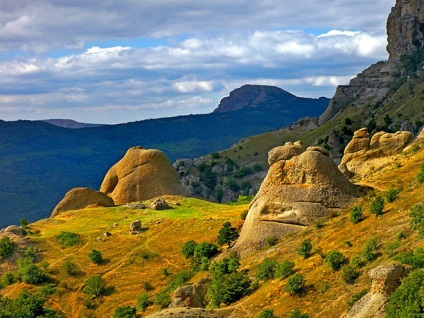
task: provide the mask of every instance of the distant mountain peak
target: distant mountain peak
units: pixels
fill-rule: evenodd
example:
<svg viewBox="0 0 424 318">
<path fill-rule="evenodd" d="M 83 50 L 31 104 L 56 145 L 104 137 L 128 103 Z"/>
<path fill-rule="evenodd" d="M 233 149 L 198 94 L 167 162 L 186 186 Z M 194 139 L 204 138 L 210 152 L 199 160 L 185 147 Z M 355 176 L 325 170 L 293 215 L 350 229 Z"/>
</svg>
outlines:
<svg viewBox="0 0 424 318">
<path fill-rule="evenodd" d="M 47 119 L 45 120 L 41 120 L 39 121 L 45 122 L 52 125 L 70 129 L 74 129 L 87 128 L 104 126 L 106 124 L 98 124 L 84 123 L 78 122 L 74 120 L 68 119 Z"/>
<path fill-rule="evenodd" d="M 253 108 L 265 102 L 269 103 L 269 97 L 271 96 L 278 99 L 292 99 L 296 98 L 296 96 L 280 88 L 274 86 L 260 85 L 252 85 L 248 84 L 240 87 L 230 92 L 229 96 L 222 98 L 219 105 L 213 112 L 214 113 L 230 112 L 238 110 L 249 107 L 249 108 Z"/>
</svg>

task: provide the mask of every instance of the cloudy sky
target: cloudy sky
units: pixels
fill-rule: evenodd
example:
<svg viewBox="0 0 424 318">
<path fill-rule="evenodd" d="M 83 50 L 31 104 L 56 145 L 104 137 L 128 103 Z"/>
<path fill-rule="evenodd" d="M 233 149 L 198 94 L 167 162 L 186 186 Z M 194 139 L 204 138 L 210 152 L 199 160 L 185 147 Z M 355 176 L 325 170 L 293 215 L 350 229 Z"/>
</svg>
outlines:
<svg viewBox="0 0 424 318">
<path fill-rule="evenodd" d="M 298 2 L 290 0 L 215 0 L 211 1 L 176 0 L 1 0 L 0 8 L 0 120 L 69 118 L 84 122 L 103 123 L 116 123 L 169 116 L 211 112 L 230 91 L 246 83 L 276 85 L 299 96 L 311 97 L 332 96 L 337 85 L 348 83 L 349 79 L 371 64 L 387 58 L 385 22 L 395 0 L 302 0 Z"/>
</svg>

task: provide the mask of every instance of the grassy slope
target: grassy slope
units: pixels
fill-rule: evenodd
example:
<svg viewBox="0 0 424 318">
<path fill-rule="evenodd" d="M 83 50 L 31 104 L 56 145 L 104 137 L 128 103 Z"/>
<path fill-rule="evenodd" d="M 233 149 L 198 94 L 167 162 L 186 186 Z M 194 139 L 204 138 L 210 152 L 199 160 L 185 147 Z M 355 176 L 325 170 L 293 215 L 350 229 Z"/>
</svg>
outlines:
<svg viewBox="0 0 424 318">
<path fill-rule="evenodd" d="M 151 294 L 157 294 L 173 276 L 164 277 L 161 270 L 166 267 L 174 274 L 180 270 L 189 268 L 188 262 L 180 254 L 183 243 L 190 239 L 214 242 L 219 229 L 227 219 L 240 226 L 239 214 L 248 206 L 230 206 L 216 204 L 196 199 L 170 197 L 166 198 L 175 209 L 167 211 L 133 210 L 123 207 L 66 212 L 54 219 L 42 220 L 31 225 L 31 229 L 39 234 L 30 236 L 40 249 L 43 260 L 49 263 L 49 272 L 59 283 L 60 294 L 52 297 L 49 302 L 52 307 L 61 310 L 70 317 L 80 317 L 89 316 L 104 317 L 118 306 L 135 304 L 136 297 L 143 291 L 141 285 L 145 280 L 155 287 Z M 371 287 L 367 274 L 368 270 L 390 259 L 383 251 L 388 242 L 394 241 L 400 230 L 408 234 L 397 251 L 412 249 L 424 243 L 415 232 L 409 230 L 409 208 L 415 204 L 424 201 L 423 185 L 417 184 L 416 177 L 420 165 L 424 160 L 424 149 L 407 154 L 399 154 L 394 162 L 375 172 L 370 177 L 359 182 L 380 190 L 382 194 L 392 186 L 403 186 L 398 201 L 386 205 L 383 215 L 378 219 L 369 213 L 369 205 L 378 191 L 372 192 L 357 202 L 364 210 L 366 218 L 356 225 L 349 223 L 349 208 L 327 219 L 324 226 L 319 228 L 312 226 L 305 230 L 288 236 L 273 247 L 262 251 L 242 261 L 242 265 L 253 276 L 257 265 L 264 257 L 273 257 L 278 260 L 289 259 L 296 263 L 295 271 L 305 276 L 308 292 L 302 297 L 292 297 L 283 291 L 288 279 L 270 281 L 261 284 L 258 290 L 231 306 L 236 316 L 256 317 L 263 308 L 273 307 L 278 317 L 285 317 L 294 307 L 299 307 L 313 317 L 338 317 L 349 310 L 347 302 L 355 292 Z M 375 237 L 379 240 L 381 256 L 364 267 L 358 280 L 352 285 L 346 285 L 338 272 L 333 273 L 317 253 L 305 260 L 296 255 L 296 249 L 304 239 L 310 239 L 315 249 L 319 247 L 325 252 L 336 248 L 349 258 L 362 251 L 367 241 Z M 99 306 L 94 310 L 85 308 L 83 304 L 86 298 L 81 290 L 88 276 L 102 274 L 110 285 L 114 286 L 115 292 L 94 302 Z M 70 231 L 82 234 L 84 240 L 81 245 L 63 249 L 56 242 L 53 236 L 61 231 Z M 62 266 L 67 258 L 78 265 L 84 273 L 72 278 L 63 271 Z M 135 219 L 141 219 L 146 232 L 136 236 L 128 235 L 128 224 Z M 91 249 L 99 249 L 107 262 L 98 266 L 91 263 L 86 256 Z M 2 290 L 2 295 L 15 296 L 21 288 L 28 287 L 21 283 L 10 286 Z M 107 230 L 113 235 L 104 242 L 96 240 Z M 149 253 L 155 253 L 158 257 L 149 260 L 143 259 Z M 158 310 L 158 306 L 150 306 L 149 312 Z M 200 274 L 192 279 L 198 280 L 204 274 Z M 118 223 L 118 227 L 110 228 L 114 223 Z M 353 246 L 348 247 L 347 240 Z"/>
</svg>

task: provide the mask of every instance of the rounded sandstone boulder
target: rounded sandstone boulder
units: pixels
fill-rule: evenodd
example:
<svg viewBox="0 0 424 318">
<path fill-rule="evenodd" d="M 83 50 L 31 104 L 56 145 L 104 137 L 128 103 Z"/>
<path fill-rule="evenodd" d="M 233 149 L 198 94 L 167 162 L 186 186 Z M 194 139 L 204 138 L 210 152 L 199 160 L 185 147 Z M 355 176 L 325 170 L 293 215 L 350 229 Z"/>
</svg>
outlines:
<svg viewBox="0 0 424 318">
<path fill-rule="evenodd" d="M 271 166 L 275 163 L 281 160 L 288 160 L 295 156 L 299 155 L 305 151 L 305 149 L 300 142 L 295 142 L 294 144 L 288 141 L 285 145 L 276 147 L 272 149 L 268 152 L 268 164 Z"/>
</svg>

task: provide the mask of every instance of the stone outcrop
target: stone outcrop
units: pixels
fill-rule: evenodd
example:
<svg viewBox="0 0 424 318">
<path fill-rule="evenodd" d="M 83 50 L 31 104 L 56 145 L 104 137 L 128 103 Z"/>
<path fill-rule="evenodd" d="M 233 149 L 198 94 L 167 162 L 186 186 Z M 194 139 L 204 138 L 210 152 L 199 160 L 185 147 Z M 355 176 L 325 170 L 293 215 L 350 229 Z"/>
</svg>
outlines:
<svg viewBox="0 0 424 318">
<path fill-rule="evenodd" d="M 130 234 L 134 234 L 133 235 L 141 233 L 142 229 L 142 222 L 140 220 L 136 220 L 132 222 L 131 221 L 130 228 Z"/>
<path fill-rule="evenodd" d="M 231 310 L 226 309 L 212 310 L 208 310 L 201 308 L 177 307 L 179 308 L 172 308 L 163 310 L 146 316 L 146 318 L 227 318 L 231 317 Z"/>
<path fill-rule="evenodd" d="M 173 195 L 184 195 L 185 192 L 180 183 L 178 175 L 171 162 L 163 152 L 153 149 L 146 150 L 141 147 L 133 147 L 128 150 L 123 158 L 108 171 L 101 186 L 100 191 L 107 194 L 114 199 L 115 204 L 122 204 L 149 199 L 166 194 Z"/>
<path fill-rule="evenodd" d="M 305 151 L 305 149 L 299 141 L 295 146 L 292 142 L 288 142 L 283 146 L 279 146 L 272 149 L 268 152 L 268 162 L 269 166 L 271 166 L 275 163 L 281 160 L 287 160 L 295 156 L 299 155 Z"/>
<path fill-rule="evenodd" d="M 351 173 L 358 175 L 362 177 L 366 176 L 370 171 L 386 165 L 392 159 L 389 157 L 396 155 L 408 146 L 413 141 L 414 137 L 412 133 L 407 131 L 400 131 L 393 133 L 379 132 L 375 134 L 371 138 L 366 128 L 362 128 L 354 133 L 354 135 L 352 139 L 346 147 L 344 153 L 339 169 L 347 176 L 352 176 Z"/>
<path fill-rule="evenodd" d="M 266 239 L 271 236 L 282 237 L 288 233 L 301 229 L 326 215 L 330 212 L 347 206 L 354 202 L 357 195 L 356 187 L 341 173 L 328 155 L 327 151 L 320 147 L 311 147 L 297 156 L 292 149 L 298 147 L 294 145 L 287 144 L 277 151 L 286 154 L 292 153 L 294 156 L 285 156 L 280 160 L 273 162 L 266 177 L 252 203 L 238 240 L 234 248 L 240 255 L 246 254 L 263 245 Z M 270 155 L 275 156 L 275 150 L 271 150 Z"/>
<path fill-rule="evenodd" d="M 391 86 L 397 81 L 406 77 L 407 73 L 400 60 L 401 56 L 405 54 L 413 54 L 424 47 L 424 36 L 423 32 L 424 14 L 424 2 L 421 0 L 396 0 L 396 4 L 392 9 L 387 21 L 387 31 L 388 41 L 387 50 L 389 54 L 389 58 L 387 62 L 380 62 L 369 67 L 350 81 L 349 85 L 342 85 L 338 87 L 335 94 L 326 110 L 319 118 L 319 124 L 321 125 L 328 121 L 336 114 L 350 104 L 360 107 L 368 103 L 375 103 L 382 100 L 388 93 Z M 421 69 L 416 72 L 424 75 Z"/>
<path fill-rule="evenodd" d="M 163 210 L 170 209 L 170 207 L 167 203 L 163 198 L 159 197 L 159 198 L 154 199 L 149 206 L 150 209 L 159 210 Z"/>
<path fill-rule="evenodd" d="M 114 202 L 112 198 L 103 193 L 87 188 L 74 188 L 66 193 L 64 197 L 57 205 L 52 212 L 51 217 L 54 217 L 60 213 L 71 210 L 76 210 L 83 209 L 89 206 L 95 206 L 110 207 L 114 206 Z"/>
<path fill-rule="evenodd" d="M 408 268 L 400 264 L 390 263 L 392 264 L 385 264 L 371 270 L 369 273 L 372 283 L 371 290 L 357 302 L 353 306 L 346 317 L 347 318 L 385 318 L 385 309 L 387 305 L 389 296 L 395 291 L 400 284 L 400 280 L 410 272 Z"/>
<path fill-rule="evenodd" d="M 173 294 L 172 302 L 169 307 L 184 307 L 199 308 L 203 308 L 207 306 L 209 302 L 207 298 L 207 292 L 211 279 L 209 278 L 202 278 L 197 284 L 189 285 L 182 286 L 177 288 Z"/>
</svg>

